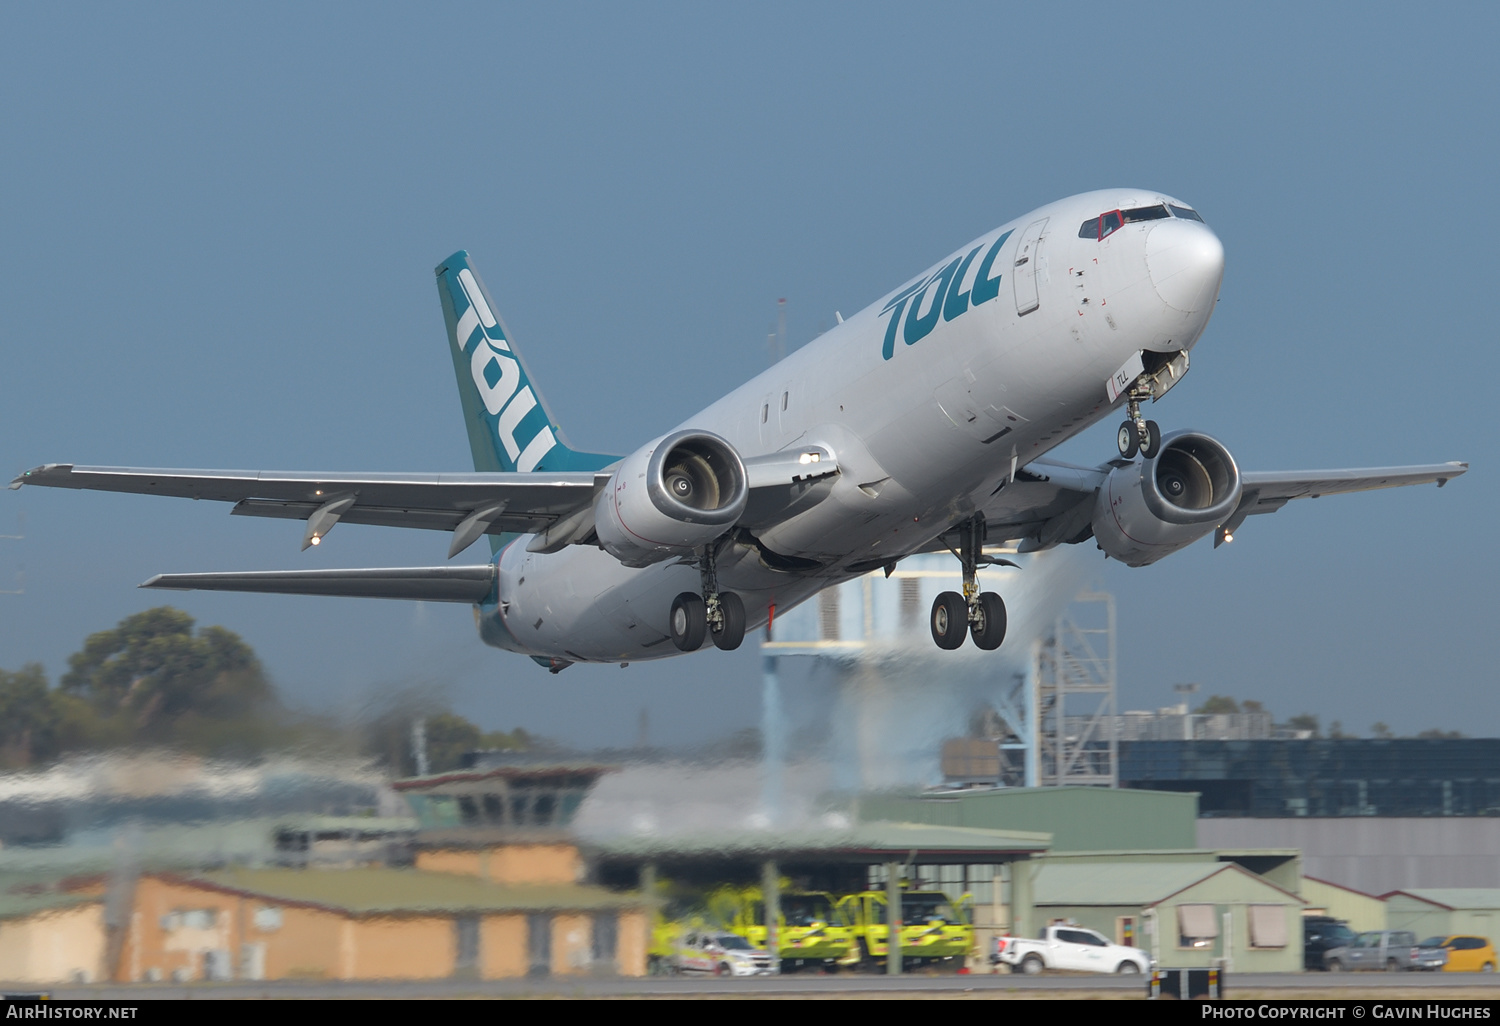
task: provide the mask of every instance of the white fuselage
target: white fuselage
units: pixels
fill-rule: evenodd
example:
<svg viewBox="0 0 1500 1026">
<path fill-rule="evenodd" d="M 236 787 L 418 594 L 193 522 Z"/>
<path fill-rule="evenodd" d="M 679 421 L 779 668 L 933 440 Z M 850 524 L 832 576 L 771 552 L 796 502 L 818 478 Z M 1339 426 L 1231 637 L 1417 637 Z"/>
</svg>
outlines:
<svg viewBox="0 0 1500 1026">
<path fill-rule="evenodd" d="M 758 535 L 760 544 L 777 555 L 817 562 L 819 570 L 770 570 L 755 546 L 733 545 L 719 557 L 719 585 L 742 596 L 750 628 L 863 568 L 910 554 L 977 510 L 1014 471 L 1111 413 L 1105 381 L 1137 351 L 1168 353 L 1192 347 L 1209 321 L 1222 275 L 1224 251 L 1210 229 L 1200 221 L 1171 218 L 1125 224 L 1103 240 L 1080 237 L 1080 224 L 1105 212 L 1179 202 L 1158 192 L 1120 189 L 1080 195 L 1042 207 L 979 238 L 679 425 L 720 434 L 746 458 L 813 443 L 833 452 L 841 472 L 828 499 Z M 627 661 L 679 654 L 668 638 L 668 611 L 677 593 L 699 590 L 699 571 L 675 561 L 633 570 L 594 546 L 573 545 L 551 555 L 527 552 L 527 535 L 498 554 L 498 604 L 477 607 L 482 636 L 489 643 L 531 655 L 578 661 Z"/>
</svg>

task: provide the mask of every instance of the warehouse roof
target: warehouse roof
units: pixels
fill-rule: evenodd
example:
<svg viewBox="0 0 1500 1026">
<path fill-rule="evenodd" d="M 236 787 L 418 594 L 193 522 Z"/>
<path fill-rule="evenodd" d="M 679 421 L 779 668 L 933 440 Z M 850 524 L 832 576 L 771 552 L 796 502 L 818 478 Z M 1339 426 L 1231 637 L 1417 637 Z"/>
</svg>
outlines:
<svg viewBox="0 0 1500 1026">
<path fill-rule="evenodd" d="M 1381 895 L 1382 900 L 1399 895 L 1409 896 L 1450 910 L 1467 909 L 1500 909 L 1500 888 L 1408 888 Z"/>
<path fill-rule="evenodd" d="M 1221 873 L 1233 873 L 1301 902 L 1300 898 L 1232 863 L 1152 862 L 1094 863 L 1054 862 L 1047 860 L 1042 862 L 1033 884 L 1033 904 L 1038 905 L 1120 905 L 1145 906 L 1159 903 Z"/>
<path fill-rule="evenodd" d="M 735 858 L 756 857 L 795 858 L 801 856 L 830 860 L 878 861 L 891 855 L 924 863 L 936 860 L 988 862 L 998 855 L 1028 855 L 1044 852 L 1051 844 L 1051 836 L 1044 833 L 993 830 L 914 823 L 875 821 L 806 829 L 747 831 L 730 834 L 636 835 L 595 841 L 590 845 L 605 857 L 719 856 Z"/>
<path fill-rule="evenodd" d="M 624 894 L 583 885 L 498 885 L 471 876 L 404 869 L 235 869 L 192 875 L 164 875 L 169 882 L 254 897 L 286 904 L 321 908 L 358 915 L 431 913 L 600 910 L 642 907 L 650 902 L 638 894 Z"/>
<path fill-rule="evenodd" d="M 65 879 L 39 874 L 6 874 L 0 874 L 0 919 L 22 918 L 36 913 L 57 910 L 102 901 L 103 882 L 101 876 L 84 879 Z"/>
</svg>

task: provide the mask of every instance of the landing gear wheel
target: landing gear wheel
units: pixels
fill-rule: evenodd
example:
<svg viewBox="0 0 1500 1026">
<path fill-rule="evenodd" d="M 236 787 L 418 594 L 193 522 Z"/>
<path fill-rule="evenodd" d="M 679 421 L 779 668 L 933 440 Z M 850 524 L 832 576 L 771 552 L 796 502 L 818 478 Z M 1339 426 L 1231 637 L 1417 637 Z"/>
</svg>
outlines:
<svg viewBox="0 0 1500 1026">
<path fill-rule="evenodd" d="M 970 626 L 970 631 L 974 644 L 982 650 L 991 651 L 997 649 L 1003 641 L 1007 626 L 1007 615 L 1005 606 L 1000 596 L 994 593 L 986 592 L 979 595 L 979 600 L 973 610 L 974 618 Z"/>
<path fill-rule="evenodd" d="M 1139 451 L 1142 456 L 1149 459 L 1154 457 L 1159 453 L 1161 445 L 1161 434 L 1158 424 L 1154 421 L 1147 420 L 1146 424 L 1147 434 L 1145 439 L 1140 442 Z"/>
<path fill-rule="evenodd" d="M 673 643 L 683 652 L 695 651 L 701 647 L 707 634 L 706 608 L 702 597 L 690 592 L 685 592 L 678 595 L 672 604 L 669 620 L 669 627 Z"/>
<path fill-rule="evenodd" d="M 968 606 L 962 595 L 950 591 L 940 593 L 936 598 L 932 607 L 930 621 L 932 636 L 939 649 L 952 650 L 961 647 L 968 632 Z"/>
<path fill-rule="evenodd" d="M 1126 459 L 1133 459 L 1140 449 L 1140 443 L 1139 434 L 1133 421 L 1127 420 L 1120 425 L 1117 435 L 1117 444 L 1121 456 Z"/>
<path fill-rule="evenodd" d="M 719 593 L 719 607 L 721 615 L 721 624 L 717 630 L 710 630 L 709 637 L 717 648 L 727 651 L 736 650 L 741 644 L 745 634 L 746 623 L 745 612 L 742 600 L 737 594 L 728 591 Z"/>
</svg>

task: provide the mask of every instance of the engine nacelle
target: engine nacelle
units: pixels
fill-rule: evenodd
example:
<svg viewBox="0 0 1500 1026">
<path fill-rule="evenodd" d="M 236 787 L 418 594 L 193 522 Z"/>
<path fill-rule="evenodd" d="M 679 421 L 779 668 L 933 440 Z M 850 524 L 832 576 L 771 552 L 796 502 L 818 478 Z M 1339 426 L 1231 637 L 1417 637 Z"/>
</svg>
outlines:
<svg viewBox="0 0 1500 1026">
<path fill-rule="evenodd" d="M 748 501 L 747 475 L 743 462 L 729 441 L 705 431 L 682 431 L 644 446 L 622 462 L 595 505 L 595 529 L 601 546 L 627 566 L 641 567 L 688 553 L 720 536 L 742 517 Z"/>
<path fill-rule="evenodd" d="M 1131 566 L 1145 566 L 1204 537 L 1231 516 L 1241 500 L 1242 486 L 1238 469 L 1227 448 L 1209 436 L 1195 432 L 1181 432 L 1164 439 L 1161 450 L 1155 457 L 1113 470 L 1098 493 L 1092 523 L 1095 538 L 1107 555 Z"/>
</svg>

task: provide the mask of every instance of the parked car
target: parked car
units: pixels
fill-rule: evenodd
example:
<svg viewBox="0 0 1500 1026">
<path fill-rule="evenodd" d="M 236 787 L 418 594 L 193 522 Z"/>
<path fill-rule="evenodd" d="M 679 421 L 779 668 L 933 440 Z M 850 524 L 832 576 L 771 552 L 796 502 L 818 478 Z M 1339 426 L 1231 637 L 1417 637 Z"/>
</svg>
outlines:
<svg viewBox="0 0 1500 1026">
<path fill-rule="evenodd" d="M 1027 974 L 1036 974 L 1048 969 L 1129 974 L 1144 973 L 1152 967 L 1150 957 L 1142 950 L 1112 943 L 1095 931 L 1073 926 L 1049 926 L 1038 940 L 1008 937 L 997 938 L 997 949 L 992 957 L 993 961 L 1007 964 Z"/>
<path fill-rule="evenodd" d="M 1415 935 L 1409 931 L 1369 931 L 1356 936 L 1354 944 L 1332 948 L 1324 953 L 1324 964 L 1329 971 L 1388 970 L 1439 970 L 1446 964 L 1448 956 L 1444 948 L 1426 948 L 1418 946 Z"/>
<path fill-rule="evenodd" d="M 1304 971 L 1325 970 L 1324 954 L 1331 949 L 1353 945 L 1356 941 L 1356 935 L 1349 927 L 1346 921 L 1326 916 L 1307 916 L 1303 918 Z"/>
<path fill-rule="evenodd" d="M 768 953 L 751 945 L 748 940 L 737 934 L 724 932 L 691 930 L 683 935 L 679 943 L 674 965 L 678 972 L 703 972 L 718 975 L 744 976 L 777 974 L 779 970 L 778 960 Z"/>
<path fill-rule="evenodd" d="M 1447 962 L 1442 968 L 1446 971 L 1462 971 L 1495 972 L 1499 961 L 1496 950 L 1488 938 L 1472 935 L 1432 936 L 1421 942 L 1420 947 L 1442 948 L 1447 954 Z"/>
</svg>

